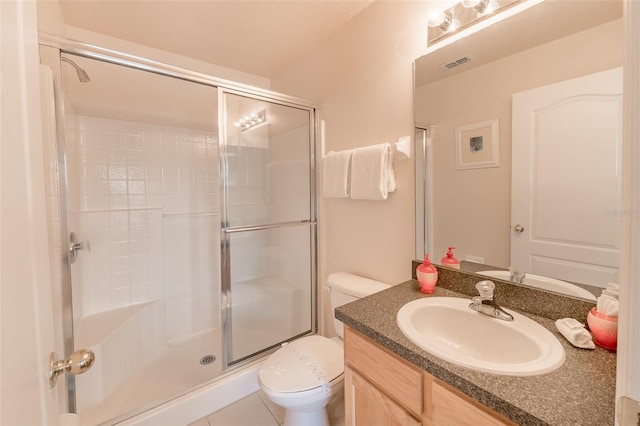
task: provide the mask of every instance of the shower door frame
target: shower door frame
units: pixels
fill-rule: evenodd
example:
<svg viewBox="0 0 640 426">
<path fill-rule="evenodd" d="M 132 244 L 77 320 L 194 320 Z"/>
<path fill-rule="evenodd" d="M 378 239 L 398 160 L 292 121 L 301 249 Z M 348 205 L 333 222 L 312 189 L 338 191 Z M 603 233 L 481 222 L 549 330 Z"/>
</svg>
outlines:
<svg viewBox="0 0 640 426">
<path fill-rule="evenodd" d="M 218 128 L 221 226 L 220 231 L 221 315 L 222 333 L 222 374 L 251 362 L 259 355 L 273 352 L 277 347 L 266 348 L 247 359 L 229 364 L 231 335 L 228 326 L 231 320 L 229 231 L 227 233 L 228 211 L 227 168 L 224 157 L 226 142 L 226 112 L 223 94 L 235 94 L 308 111 L 310 115 L 309 129 L 310 199 L 310 219 L 294 223 L 299 225 L 308 224 L 310 229 L 311 315 L 311 331 L 302 335 L 318 333 L 318 233 L 317 172 L 316 161 L 318 157 L 319 141 L 320 106 L 312 102 L 260 88 L 215 77 L 137 56 L 45 33 L 39 33 L 39 41 L 42 63 L 53 68 L 56 112 L 56 131 L 58 158 L 58 204 L 60 220 L 61 251 L 66 254 L 61 256 L 62 336 L 64 347 L 64 356 L 68 357 L 74 350 L 72 290 L 70 263 L 65 248 L 68 229 L 67 194 L 68 190 L 67 163 L 65 145 L 65 124 L 60 62 L 62 53 L 70 54 L 213 87 L 217 89 L 218 95 L 217 118 Z M 74 376 L 69 374 L 66 378 L 66 393 L 68 412 L 76 413 L 75 384 Z M 188 393 L 192 389 L 185 389 L 173 397 Z M 197 385 L 202 385 L 216 380 L 217 376 Z M 292 224 L 274 224 L 267 227 L 289 226 Z M 151 408 L 146 406 L 140 408 L 136 413 Z M 291 336 L 290 341 L 301 336 Z"/>
<path fill-rule="evenodd" d="M 248 96 L 247 91 L 228 87 L 218 87 L 218 104 L 220 164 L 221 176 L 225 177 L 221 182 L 221 233 L 220 237 L 221 251 L 222 317 L 223 338 L 226 343 L 226 347 L 222 354 L 224 365 L 229 368 L 243 365 L 260 354 L 272 352 L 285 342 L 278 343 L 235 361 L 231 361 L 233 348 L 232 341 L 231 291 L 230 238 L 232 234 L 237 233 L 304 225 L 310 225 L 310 243 L 312 288 L 311 293 L 311 331 L 289 337 L 286 342 L 318 331 L 317 304 L 318 297 L 317 292 L 317 244 L 318 234 L 317 230 L 316 169 L 317 138 L 319 126 L 318 109 L 314 107 L 305 106 L 282 99 L 257 94 Z M 251 226 L 229 226 L 229 193 L 227 183 L 228 172 L 226 163 L 227 133 L 227 112 L 225 98 L 228 94 L 248 97 L 252 99 L 307 111 L 310 115 L 309 135 L 310 193 L 309 220 L 276 223 Z"/>
</svg>

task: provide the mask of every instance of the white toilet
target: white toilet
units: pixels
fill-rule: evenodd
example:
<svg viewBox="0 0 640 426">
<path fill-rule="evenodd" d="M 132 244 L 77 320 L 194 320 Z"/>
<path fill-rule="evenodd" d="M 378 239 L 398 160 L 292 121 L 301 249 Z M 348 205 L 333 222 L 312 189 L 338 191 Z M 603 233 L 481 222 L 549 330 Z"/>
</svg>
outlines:
<svg viewBox="0 0 640 426">
<path fill-rule="evenodd" d="M 284 426 L 329 426 L 327 413 L 325 408 L 331 396 L 340 390 L 343 384 L 344 368 L 343 345 L 342 341 L 343 333 L 343 324 L 334 317 L 334 327 L 339 337 L 328 338 L 318 335 L 304 337 L 285 345 L 267 358 L 259 372 L 259 384 L 270 400 L 286 409 Z M 333 273 L 328 276 L 327 283 L 330 293 L 332 315 L 337 307 L 385 289 L 390 285 L 347 273 Z"/>
</svg>

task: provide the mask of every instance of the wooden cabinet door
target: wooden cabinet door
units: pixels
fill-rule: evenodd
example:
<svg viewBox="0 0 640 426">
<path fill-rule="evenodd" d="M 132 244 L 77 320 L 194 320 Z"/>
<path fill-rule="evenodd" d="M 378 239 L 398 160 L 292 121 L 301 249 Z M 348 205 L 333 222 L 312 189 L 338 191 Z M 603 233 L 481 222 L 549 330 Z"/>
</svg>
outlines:
<svg viewBox="0 0 640 426">
<path fill-rule="evenodd" d="M 505 426 L 514 424 L 506 420 L 504 421 L 498 419 L 496 413 L 489 413 L 489 408 L 482 409 L 479 404 L 473 404 L 465 398 L 442 386 L 434 380 L 431 384 L 432 414 L 432 426 Z"/>
<path fill-rule="evenodd" d="M 401 407 L 356 372 L 347 367 L 345 369 L 345 425 L 350 426 L 417 426 L 422 424 L 417 420 Z"/>
<path fill-rule="evenodd" d="M 423 410 L 422 389 L 423 385 L 422 372 L 415 367 L 410 366 L 395 355 L 361 335 L 347 327 L 345 335 L 345 364 L 357 372 L 371 384 L 393 398 L 394 401 L 418 419 L 421 415 Z"/>
</svg>

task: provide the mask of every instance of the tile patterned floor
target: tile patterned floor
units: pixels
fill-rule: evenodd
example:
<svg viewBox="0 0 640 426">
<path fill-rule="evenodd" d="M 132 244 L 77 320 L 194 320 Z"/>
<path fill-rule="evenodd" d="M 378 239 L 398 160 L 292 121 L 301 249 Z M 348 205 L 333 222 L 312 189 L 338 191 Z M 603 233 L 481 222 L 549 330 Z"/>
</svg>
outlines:
<svg viewBox="0 0 640 426">
<path fill-rule="evenodd" d="M 261 390 L 258 391 L 195 422 L 188 426 L 279 426 L 283 425 L 285 412 L 284 408 L 271 402 Z M 327 408 L 330 422 L 332 426 L 344 426 L 344 397 L 343 392 L 339 392 L 331 398 Z"/>
</svg>

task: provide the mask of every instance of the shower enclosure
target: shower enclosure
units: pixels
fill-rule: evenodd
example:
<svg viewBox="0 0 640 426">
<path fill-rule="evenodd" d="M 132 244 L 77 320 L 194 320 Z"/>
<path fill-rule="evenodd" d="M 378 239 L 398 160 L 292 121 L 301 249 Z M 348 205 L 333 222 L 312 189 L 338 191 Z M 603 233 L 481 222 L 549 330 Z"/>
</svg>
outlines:
<svg viewBox="0 0 640 426">
<path fill-rule="evenodd" d="M 282 343 L 316 331 L 316 235 L 315 164 L 316 107 L 305 102 L 156 63 L 79 44 L 57 40 L 41 47 L 44 59 L 54 70 L 57 163 L 50 165 L 52 207 L 50 214 L 58 247 L 52 248 L 61 261 L 55 278 L 61 287 L 62 328 L 66 355 L 78 349 L 91 349 L 96 355 L 95 365 L 83 375 L 69 376 L 66 383 L 70 412 L 77 412 L 85 424 L 112 423 L 181 395 L 274 349 Z"/>
</svg>

